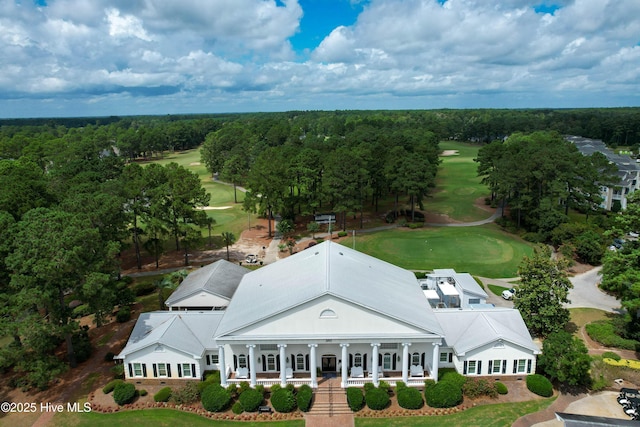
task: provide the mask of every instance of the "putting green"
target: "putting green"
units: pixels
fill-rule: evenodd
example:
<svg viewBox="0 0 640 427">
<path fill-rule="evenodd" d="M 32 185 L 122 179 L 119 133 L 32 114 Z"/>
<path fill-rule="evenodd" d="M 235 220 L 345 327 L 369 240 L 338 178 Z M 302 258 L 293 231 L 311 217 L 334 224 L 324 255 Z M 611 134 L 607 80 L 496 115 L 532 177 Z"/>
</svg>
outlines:
<svg viewBox="0 0 640 427">
<path fill-rule="evenodd" d="M 516 277 L 517 269 L 524 255 L 531 255 L 532 249 L 530 245 L 518 238 L 502 231 L 496 226 L 492 224 L 478 227 L 449 227 L 427 228 L 419 230 L 397 229 L 356 236 L 356 249 L 401 267 L 413 270 L 431 270 L 437 268 L 453 268 L 459 272 L 465 272 L 486 277 Z M 343 242 L 348 246 L 352 246 L 352 239 Z"/>
</svg>

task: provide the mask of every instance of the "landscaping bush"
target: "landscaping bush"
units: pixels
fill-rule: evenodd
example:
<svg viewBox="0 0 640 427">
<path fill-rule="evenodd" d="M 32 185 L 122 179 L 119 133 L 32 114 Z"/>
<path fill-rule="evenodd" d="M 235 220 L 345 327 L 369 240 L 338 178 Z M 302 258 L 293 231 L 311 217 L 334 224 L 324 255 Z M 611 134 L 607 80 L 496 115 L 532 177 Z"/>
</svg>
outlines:
<svg viewBox="0 0 640 427">
<path fill-rule="evenodd" d="M 113 391 L 113 396 L 115 403 L 121 406 L 132 402 L 136 395 L 136 390 L 134 385 L 130 383 L 124 383 L 124 382 L 116 385 Z"/>
<path fill-rule="evenodd" d="M 83 317 L 88 315 L 91 314 L 91 310 L 88 304 L 81 304 L 73 309 L 72 313 L 72 317 L 75 318 Z"/>
<path fill-rule="evenodd" d="M 602 354 L 602 359 L 607 358 L 612 359 L 617 361 L 621 360 L 621 356 L 614 352 L 608 351 Z"/>
<path fill-rule="evenodd" d="M 243 391 L 239 396 L 238 400 L 242 405 L 244 411 L 249 412 L 253 412 L 257 411 L 259 406 L 263 404 L 264 398 L 263 394 L 258 391 L 250 388 Z"/>
<path fill-rule="evenodd" d="M 142 396 L 146 396 L 148 393 L 146 389 L 141 389 L 140 391 L 139 389 L 138 395 L 144 397 Z"/>
<path fill-rule="evenodd" d="M 344 231 L 339 231 L 337 234 L 338 237 L 346 237 L 348 234 L 348 232 Z"/>
<path fill-rule="evenodd" d="M 499 394 L 503 395 L 508 394 L 508 389 L 506 385 L 504 383 L 500 382 L 496 382 L 494 385 L 497 392 Z"/>
<path fill-rule="evenodd" d="M 216 383 L 220 384 L 220 371 L 218 370 L 206 370 L 203 375 L 204 376 L 204 380 L 205 382 Z"/>
<path fill-rule="evenodd" d="M 102 389 L 104 394 L 108 394 L 112 392 L 117 385 L 123 383 L 124 381 L 120 379 L 114 379 L 105 385 Z"/>
<path fill-rule="evenodd" d="M 228 384 L 226 388 L 232 398 L 233 398 L 237 397 L 238 393 L 238 388 L 237 384 L 233 383 L 235 384 Z M 207 386 L 209 385 L 208 383 Z"/>
<path fill-rule="evenodd" d="M 285 388 L 295 394 L 295 388 L 294 384 L 288 383 Z"/>
<path fill-rule="evenodd" d="M 244 392 L 250 389 L 251 389 L 250 383 L 246 381 L 243 381 L 239 383 L 238 394 L 240 395 Z"/>
<path fill-rule="evenodd" d="M 460 388 L 461 388 L 467 380 L 467 377 L 460 374 L 452 368 L 439 369 L 439 375 L 438 382 L 446 382 L 451 383 Z"/>
<path fill-rule="evenodd" d="M 201 400 L 203 407 L 210 412 L 219 412 L 225 410 L 228 406 L 231 400 L 231 395 L 228 390 L 217 384 L 212 384 L 204 389 L 202 393 Z"/>
<path fill-rule="evenodd" d="M 545 377 L 541 375 L 537 374 L 527 375 L 526 382 L 527 388 L 532 392 L 540 396 L 549 397 L 553 395 L 553 388 L 551 382 Z"/>
<path fill-rule="evenodd" d="M 271 397 L 271 403 L 274 409 L 278 412 L 285 413 L 292 412 L 296 407 L 296 400 L 293 392 L 285 388 L 281 388 L 273 392 L 272 390 Z"/>
<path fill-rule="evenodd" d="M 636 346 L 640 343 L 634 340 L 624 338 L 615 333 L 615 327 L 611 321 L 607 320 L 602 320 L 590 323 L 585 326 L 586 331 L 590 338 L 605 346 L 629 350 L 636 350 Z"/>
<path fill-rule="evenodd" d="M 364 396 L 361 388 L 355 387 L 348 387 L 346 391 L 348 404 L 352 411 L 356 412 L 360 410 L 364 405 Z"/>
<path fill-rule="evenodd" d="M 425 225 L 424 224 L 423 222 L 415 222 L 413 223 L 409 223 L 408 226 L 411 229 L 416 229 L 421 228 Z"/>
<path fill-rule="evenodd" d="M 117 313 L 116 317 L 116 321 L 119 323 L 124 323 L 130 320 L 131 318 L 131 311 L 129 306 L 123 306 L 125 307 L 121 307 Z"/>
<path fill-rule="evenodd" d="M 242 403 L 238 401 L 237 401 L 233 404 L 232 408 L 232 412 L 235 414 L 240 414 L 245 411 L 244 410 Z"/>
<path fill-rule="evenodd" d="M 180 405 L 193 403 L 199 400 L 200 396 L 200 392 L 198 388 L 198 383 L 191 381 L 188 382 L 182 387 L 174 391 L 171 396 L 171 400 L 175 403 Z"/>
<path fill-rule="evenodd" d="M 307 413 L 310 409 L 313 396 L 313 391 L 311 387 L 305 384 L 299 388 L 299 389 L 296 395 L 297 405 L 300 410 Z"/>
<path fill-rule="evenodd" d="M 133 292 L 136 297 L 138 297 L 148 295 L 156 291 L 156 287 L 153 282 L 149 282 L 145 283 L 140 283 L 133 286 Z"/>
<path fill-rule="evenodd" d="M 123 379 L 124 377 L 124 365 L 122 364 L 118 364 L 114 366 L 110 369 L 114 379 Z"/>
<path fill-rule="evenodd" d="M 463 397 L 461 388 L 452 382 L 443 381 L 437 383 L 431 387 L 425 389 L 425 398 L 428 405 L 435 408 L 444 408 L 453 407 L 462 402 Z"/>
<path fill-rule="evenodd" d="M 375 389 L 375 385 L 373 383 L 367 382 L 369 383 L 365 383 L 363 387 L 365 395 L 369 390 Z"/>
<path fill-rule="evenodd" d="M 398 404 L 403 408 L 408 409 L 419 409 L 423 407 L 424 402 L 421 394 L 419 390 L 414 388 L 403 386 L 405 387 L 398 387 L 396 392 Z"/>
<path fill-rule="evenodd" d="M 497 398 L 498 393 L 496 389 L 494 384 L 485 379 L 468 379 L 464 384 L 462 388 L 464 395 L 471 398 L 475 398 L 483 396 L 487 396 L 493 398 Z"/>
<path fill-rule="evenodd" d="M 282 388 L 280 385 L 281 384 L 275 384 L 270 387 L 270 391 L 271 393 L 275 393 L 276 392 Z"/>
<path fill-rule="evenodd" d="M 390 401 L 389 395 L 387 390 L 380 388 L 374 388 L 367 391 L 365 395 L 365 401 L 368 407 L 373 410 L 380 410 L 384 409 L 389 405 Z"/>
<path fill-rule="evenodd" d="M 170 399 L 172 392 L 172 391 L 171 387 L 165 387 L 161 389 L 154 395 L 154 401 L 157 402 L 166 402 Z"/>
<path fill-rule="evenodd" d="M 388 393 L 391 388 L 390 384 L 387 382 L 383 380 L 380 380 L 379 383 L 378 388 L 383 390 Z"/>
</svg>

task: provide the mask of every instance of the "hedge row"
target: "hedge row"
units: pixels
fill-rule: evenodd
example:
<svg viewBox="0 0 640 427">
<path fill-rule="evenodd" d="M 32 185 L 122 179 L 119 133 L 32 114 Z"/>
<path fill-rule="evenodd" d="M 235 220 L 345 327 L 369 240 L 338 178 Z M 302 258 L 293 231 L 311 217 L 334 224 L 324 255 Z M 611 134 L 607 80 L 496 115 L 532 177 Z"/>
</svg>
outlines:
<svg viewBox="0 0 640 427">
<path fill-rule="evenodd" d="M 590 338 L 604 346 L 630 350 L 635 350 L 640 345 L 637 341 L 623 338 L 616 334 L 615 327 L 611 321 L 605 320 L 591 322 L 585 326 L 586 331 Z"/>
</svg>

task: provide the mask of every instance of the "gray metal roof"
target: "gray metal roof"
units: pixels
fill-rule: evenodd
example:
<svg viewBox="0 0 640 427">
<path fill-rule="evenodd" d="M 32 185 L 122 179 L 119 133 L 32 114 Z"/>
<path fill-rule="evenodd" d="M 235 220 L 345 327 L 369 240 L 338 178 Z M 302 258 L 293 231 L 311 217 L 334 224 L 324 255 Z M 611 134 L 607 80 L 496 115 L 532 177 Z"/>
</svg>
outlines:
<svg viewBox="0 0 640 427">
<path fill-rule="evenodd" d="M 558 421 L 564 421 L 564 426 L 569 427 L 599 427 L 614 426 L 618 427 L 631 426 L 639 426 L 638 421 L 631 420 L 596 416 L 590 416 L 578 414 L 572 414 L 559 412 L 555 412 Z M 622 414 L 622 407 L 621 412 Z"/>
<path fill-rule="evenodd" d="M 338 244 L 327 241 L 245 275 L 227 309 L 216 335 L 220 337 L 322 296 L 331 295 L 406 323 L 437 336 L 442 336 L 443 332 L 419 286 L 413 273 L 388 263 Z"/>
<path fill-rule="evenodd" d="M 599 140 L 575 136 L 567 136 L 564 138 L 573 143 L 584 156 L 589 156 L 597 152 L 599 152 L 606 156 L 608 160 L 616 165 L 620 171 L 638 171 L 640 167 L 630 156 L 617 154 L 615 153 L 605 145 L 603 141 Z"/>
<path fill-rule="evenodd" d="M 465 294 L 471 294 L 486 298 L 488 297 L 487 293 L 483 290 L 473 277 L 468 273 L 456 273 L 454 278 L 459 285 L 463 290 Z"/>
<path fill-rule="evenodd" d="M 187 312 L 165 311 L 141 313 L 132 331 L 126 346 L 117 357 L 119 359 L 147 347 L 160 345 L 172 348 L 200 358 L 206 348 L 215 348 L 215 343 L 212 339 L 224 312 L 220 311 L 204 312 L 191 311 Z"/>
<path fill-rule="evenodd" d="M 514 344 L 538 353 L 540 350 L 533 340 L 519 312 L 514 309 L 498 308 L 468 310 L 460 309 L 443 309 L 435 310 L 435 315 L 444 330 L 446 337 L 446 345 L 452 347 L 457 354 L 462 354 L 500 340 Z"/>
<path fill-rule="evenodd" d="M 232 298 L 243 276 L 251 270 L 222 259 L 215 262 L 190 273 L 180 285 L 166 301 L 166 305 L 170 306 L 175 305 L 182 300 L 203 291 L 228 299 Z"/>
</svg>

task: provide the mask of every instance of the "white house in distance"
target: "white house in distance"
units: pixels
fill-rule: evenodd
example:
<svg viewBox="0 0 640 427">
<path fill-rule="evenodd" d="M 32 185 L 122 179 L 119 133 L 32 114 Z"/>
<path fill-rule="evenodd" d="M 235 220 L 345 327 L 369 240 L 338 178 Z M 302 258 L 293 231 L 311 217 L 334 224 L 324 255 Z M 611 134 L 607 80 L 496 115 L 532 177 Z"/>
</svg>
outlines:
<svg viewBox="0 0 640 427">
<path fill-rule="evenodd" d="M 194 304 L 199 310 L 190 310 L 181 299 L 180 310 L 146 313 L 140 316 L 125 347 L 117 357 L 125 363 L 125 377 L 133 381 L 167 382 L 202 378 L 205 370 L 221 370 L 221 384 L 249 381 L 251 385 L 306 384 L 317 387 L 319 378 L 325 375 L 335 375 L 341 378 L 342 387 L 361 386 L 368 382 L 378 384 L 381 378 L 393 385 L 400 380 L 412 386 L 421 386 L 427 378 L 436 380 L 439 367 L 451 367 L 466 375 L 501 377 L 534 373 L 539 348 L 534 344 L 518 311 L 511 309 L 486 308 L 481 294 L 479 304 L 469 304 L 463 285 L 459 287 L 465 307 L 433 308 L 413 273 L 341 245 L 327 241 L 260 269 L 244 273 L 225 310 L 205 309 L 196 297 Z M 458 277 L 454 270 L 438 270 L 437 276 Z M 478 294 L 484 293 L 479 285 L 465 284 Z"/>
</svg>

